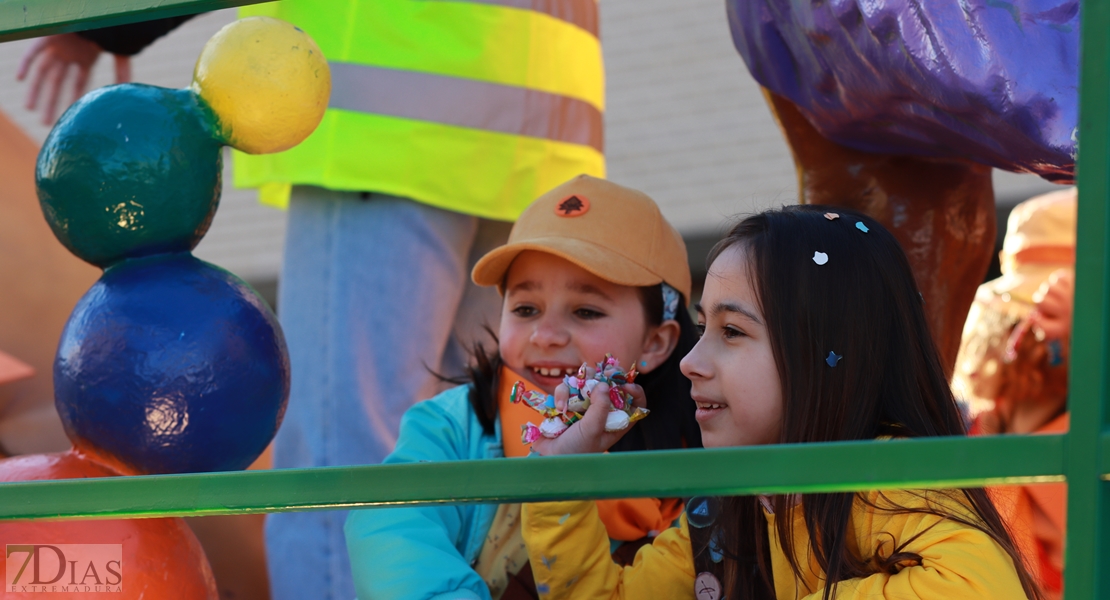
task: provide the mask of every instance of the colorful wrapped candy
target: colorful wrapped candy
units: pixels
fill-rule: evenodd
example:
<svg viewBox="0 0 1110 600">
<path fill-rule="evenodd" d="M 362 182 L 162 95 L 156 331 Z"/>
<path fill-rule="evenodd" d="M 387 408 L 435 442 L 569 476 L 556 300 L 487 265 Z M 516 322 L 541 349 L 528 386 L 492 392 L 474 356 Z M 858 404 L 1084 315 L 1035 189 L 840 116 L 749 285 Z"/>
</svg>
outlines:
<svg viewBox="0 0 1110 600">
<path fill-rule="evenodd" d="M 512 388 L 510 399 L 512 403 L 523 402 L 544 416 L 544 421 L 538 426 L 532 423 L 528 423 L 522 426 L 522 443 L 529 444 L 537 440 L 541 437 L 555 438 L 582 417 L 577 413 L 572 412 L 568 414 L 557 411 L 555 407 L 555 397 L 551 395 L 546 395 L 539 392 L 526 390 L 522 382 L 517 381 Z"/>
<path fill-rule="evenodd" d="M 634 368 L 626 373 L 610 353 L 604 359 L 594 367 L 584 363 L 574 376 L 566 376 L 563 383 L 556 388 L 554 396 L 534 391 L 526 391 L 522 382 L 517 382 L 512 389 L 511 402 L 523 402 L 544 416 L 545 420 L 538 426 L 531 423 L 522 426 L 522 443 L 530 444 L 541 438 L 556 438 L 581 418 L 590 405 L 589 395 L 599 383 L 606 383 L 609 387 L 610 412 L 607 416 L 605 430 L 611 432 L 620 431 L 649 415 L 649 410 L 632 406 L 632 396 L 622 389 L 623 385 L 634 382 L 637 372 Z M 567 407 L 562 413 L 556 409 L 556 398 Z"/>
<path fill-rule="evenodd" d="M 549 418 L 558 414 L 555 408 L 555 400 L 554 396 L 546 395 L 536 391 L 527 391 L 524 386 L 523 382 L 518 381 L 514 385 L 511 391 L 510 398 L 511 403 L 523 402 L 538 412 Z"/>
</svg>

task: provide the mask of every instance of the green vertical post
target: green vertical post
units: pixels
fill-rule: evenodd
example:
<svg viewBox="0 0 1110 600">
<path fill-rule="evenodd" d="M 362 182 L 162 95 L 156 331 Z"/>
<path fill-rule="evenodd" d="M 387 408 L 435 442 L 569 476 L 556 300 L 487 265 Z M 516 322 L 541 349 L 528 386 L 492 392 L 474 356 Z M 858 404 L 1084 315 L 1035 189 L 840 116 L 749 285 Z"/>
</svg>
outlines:
<svg viewBox="0 0 1110 600">
<path fill-rule="evenodd" d="M 1110 569 L 1103 568 L 1110 552 L 1110 490 L 1100 476 L 1099 443 L 1110 409 L 1110 354 L 1108 348 L 1110 333 L 1110 159 L 1110 47 L 1107 34 L 1110 29 L 1110 2 L 1087 0 L 1081 4 L 1081 71 L 1078 176 L 1079 194 L 1075 305 L 1070 377 L 1070 427 L 1065 452 L 1065 473 L 1068 483 L 1068 520 L 1065 563 L 1065 591 L 1068 599 L 1092 599 L 1110 597 Z"/>
</svg>

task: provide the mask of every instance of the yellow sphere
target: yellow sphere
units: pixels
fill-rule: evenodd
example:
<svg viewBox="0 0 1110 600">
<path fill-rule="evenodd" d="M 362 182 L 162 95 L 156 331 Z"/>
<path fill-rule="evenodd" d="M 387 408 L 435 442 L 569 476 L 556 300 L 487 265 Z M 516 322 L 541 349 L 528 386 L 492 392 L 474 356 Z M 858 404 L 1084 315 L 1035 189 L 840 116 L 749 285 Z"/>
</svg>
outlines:
<svg viewBox="0 0 1110 600">
<path fill-rule="evenodd" d="M 239 20 L 224 27 L 207 42 L 196 64 L 192 87 L 216 113 L 222 137 L 227 144 L 250 154 L 279 152 L 299 144 L 318 126 L 327 107 L 331 87 L 330 72 L 325 58 L 316 43 L 302 30 L 286 22 L 268 17 L 252 17 Z"/>
</svg>

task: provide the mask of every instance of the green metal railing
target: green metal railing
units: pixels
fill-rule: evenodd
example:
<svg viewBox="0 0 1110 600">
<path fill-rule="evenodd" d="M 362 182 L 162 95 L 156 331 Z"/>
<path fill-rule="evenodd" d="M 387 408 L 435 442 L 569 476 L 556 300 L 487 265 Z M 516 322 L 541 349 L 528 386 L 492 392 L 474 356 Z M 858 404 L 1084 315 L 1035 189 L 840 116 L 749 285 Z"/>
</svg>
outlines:
<svg viewBox="0 0 1110 600">
<path fill-rule="evenodd" d="M 24 0 L 20 1 L 0 0 L 0 42 L 112 26 L 189 14 L 263 2 L 268 0 Z"/>
<path fill-rule="evenodd" d="M 861 490 L 927 486 L 965 486 L 1066 480 L 1069 486 L 1065 585 L 1069 600 L 1110 597 L 1110 496 L 1107 492 L 1110 438 L 1107 427 L 1110 385 L 1110 313 L 1110 75 L 1110 2 L 1083 2 L 1079 176 L 1081 180 L 1078 224 L 1077 278 L 1070 379 L 1071 430 L 1065 435 L 953 438 L 758 447 L 551 458 L 113 478 L 0 484 L 0 519 L 51 519 L 214 515 L 414 504 L 530 501 L 561 498 L 654 497 Z M 246 0 L 0 0 L 0 41 L 130 22 L 253 3 Z"/>
<path fill-rule="evenodd" d="M 380 466 L 337 467 L 0 484 L 1 519 L 82 517 L 187 516 L 411 504 L 538 501 L 559 498 L 646 497 L 845 491 L 932 486 L 963 487 L 1013 482 L 1063 481 L 1066 436 L 1046 435 L 861 442 L 653 452 L 647 458 L 641 453 L 535 458 L 527 460 L 480 460 Z"/>
<path fill-rule="evenodd" d="M 1070 599 L 1104 598 L 1110 595 L 1110 569 L 1106 568 L 1110 552 L 1110 500 L 1103 465 L 1110 464 L 1100 459 L 1101 437 L 1106 430 L 1110 403 L 1110 372 L 1108 368 L 1110 329 L 1110 166 L 1110 42 L 1110 3 L 1090 0 L 1082 3 L 1080 102 L 1079 136 L 1082 150 L 1078 158 L 1079 196 L 1077 236 L 1076 287 L 1069 390 L 1070 430 L 1066 437 L 1064 473 L 1068 483 L 1068 521 L 1065 557 L 1065 588 Z"/>
</svg>

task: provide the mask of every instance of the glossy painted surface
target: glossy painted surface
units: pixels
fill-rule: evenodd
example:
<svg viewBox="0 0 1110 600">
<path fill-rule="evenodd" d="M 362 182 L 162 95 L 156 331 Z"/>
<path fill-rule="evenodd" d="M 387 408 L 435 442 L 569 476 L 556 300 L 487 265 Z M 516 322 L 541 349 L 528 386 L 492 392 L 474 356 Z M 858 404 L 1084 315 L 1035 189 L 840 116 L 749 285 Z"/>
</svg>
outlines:
<svg viewBox="0 0 1110 600">
<path fill-rule="evenodd" d="M 5 589 L 4 599 L 33 599 L 45 597 L 70 598 L 89 598 L 103 595 L 130 600 L 145 598 L 193 600 L 217 600 L 218 594 L 209 564 L 199 543 L 183 520 L 178 518 L 60 522 L 37 521 L 0 523 L 0 542 L 34 544 L 122 544 L 121 592 L 106 594 L 21 593 Z M 0 482 L 32 480 L 100 478 L 117 476 L 115 471 L 71 450 L 62 454 L 28 455 L 0 461 Z M 87 570 L 74 577 L 65 573 L 59 583 L 66 583 L 72 579 L 79 582 L 88 574 Z M 90 576 L 85 583 L 95 584 L 96 579 Z M 44 570 L 44 580 L 53 575 Z"/>
<path fill-rule="evenodd" d="M 1052 181 L 1069 182 L 1074 178 L 1078 120 L 1079 0 L 971 0 L 963 1 L 913 0 L 727 0 L 726 5 L 734 43 L 757 82 L 792 101 L 821 133 L 840 144 L 864 151 L 966 159 L 1009 170 L 1035 172 Z"/>
<path fill-rule="evenodd" d="M 317 128 L 328 105 L 331 88 L 330 70 L 324 55 L 313 39 L 301 29 L 287 22 L 269 17 L 247 17 L 225 26 L 207 42 L 196 64 L 192 88 L 206 101 L 219 118 L 221 136 L 228 145 L 251 154 L 279 152 L 297 145 Z"/>
<path fill-rule="evenodd" d="M 77 256 L 102 268 L 124 258 L 193 249 L 207 230 L 216 211 L 221 187 L 221 146 L 214 136 L 214 116 L 192 92 L 135 84 L 126 84 L 99 89 L 85 96 L 66 111 L 44 142 L 36 167 L 36 185 L 44 215 L 58 239 Z"/>
<path fill-rule="evenodd" d="M 236 276 L 184 253 L 129 260 L 110 268 L 79 302 L 62 334 L 54 369 L 57 410 L 75 447 L 103 452 L 144 473 L 168 473 L 245 469 L 267 446 L 280 423 L 289 393 L 289 366 L 285 343 L 274 315 L 258 295 Z"/>
<path fill-rule="evenodd" d="M 789 100 L 769 93 L 769 102 L 791 147 L 799 177 L 800 202 L 844 206 L 863 211 L 885 225 L 897 237 L 907 255 L 924 298 L 926 313 L 946 370 L 950 374 L 955 364 L 964 322 L 978 286 L 985 276 L 994 247 L 996 232 L 993 190 L 989 166 L 959 161 L 941 161 L 863 152 L 832 142 L 821 135 Z"/>
</svg>

